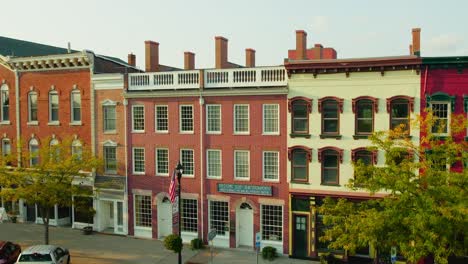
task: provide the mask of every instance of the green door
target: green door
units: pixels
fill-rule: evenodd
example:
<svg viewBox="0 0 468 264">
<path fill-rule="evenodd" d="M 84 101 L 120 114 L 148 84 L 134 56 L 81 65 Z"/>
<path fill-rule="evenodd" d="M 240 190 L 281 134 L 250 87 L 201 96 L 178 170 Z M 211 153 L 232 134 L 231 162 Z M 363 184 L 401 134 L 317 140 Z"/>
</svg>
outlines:
<svg viewBox="0 0 468 264">
<path fill-rule="evenodd" d="M 293 234 L 293 256 L 295 257 L 304 258 L 308 257 L 307 242 L 307 222 L 308 224 L 307 218 L 309 217 L 302 215 L 294 215 L 293 221 L 294 221 L 293 225 L 294 229 Z"/>
</svg>

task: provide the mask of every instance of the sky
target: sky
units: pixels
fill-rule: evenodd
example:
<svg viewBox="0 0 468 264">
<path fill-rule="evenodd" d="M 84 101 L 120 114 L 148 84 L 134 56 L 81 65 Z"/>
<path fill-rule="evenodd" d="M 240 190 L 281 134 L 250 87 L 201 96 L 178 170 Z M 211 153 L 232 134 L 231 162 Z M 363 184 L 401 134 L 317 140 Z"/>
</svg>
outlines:
<svg viewBox="0 0 468 264">
<path fill-rule="evenodd" d="M 3 0 L 0 15 L 0 35 L 9 37 L 63 47 L 70 41 L 72 49 L 81 50 L 87 49 L 99 54 L 112 56 L 127 60 L 127 54 L 131 52 L 136 55 L 137 65 L 144 70 L 144 40 L 152 40 L 160 43 L 160 64 L 183 68 L 183 51 L 195 52 L 196 68 L 213 68 L 215 60 L 215 36 L 222 36 L 228 39 L 228 56 L 230 62 L 245 65 L 245 48 L 256 49 L 256 66 L 280 65 L 287 56 L 287 49 L 295 49 L 295 30 L 302 29 L 308 33 L 307 47 L 311 47 L 316 43 L 335 48 L 339 58 L 348 58 L 405 55 L 409 53 L 408 45 L 411 41 L 411 28 L 421 27 L 421 56 L 468 56 L 468 1 L 464 0 L 340 0 L 188 0 L 17 0 L 11 1 Z"/>
</svg>

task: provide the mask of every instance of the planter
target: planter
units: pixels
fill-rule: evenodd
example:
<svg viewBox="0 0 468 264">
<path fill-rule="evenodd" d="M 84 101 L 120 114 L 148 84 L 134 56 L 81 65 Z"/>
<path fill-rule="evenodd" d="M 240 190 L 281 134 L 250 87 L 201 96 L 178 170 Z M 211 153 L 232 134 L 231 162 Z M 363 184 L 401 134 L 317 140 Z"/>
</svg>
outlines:
<svg viewBox="0 0 468 264">
<path fill-rule="evenodd" d="M 93 233 L 93 229 L 92 226 L 87 226 L 83 228 L 83 234 L 86 235 L 90 235 Z"/>
</svg>

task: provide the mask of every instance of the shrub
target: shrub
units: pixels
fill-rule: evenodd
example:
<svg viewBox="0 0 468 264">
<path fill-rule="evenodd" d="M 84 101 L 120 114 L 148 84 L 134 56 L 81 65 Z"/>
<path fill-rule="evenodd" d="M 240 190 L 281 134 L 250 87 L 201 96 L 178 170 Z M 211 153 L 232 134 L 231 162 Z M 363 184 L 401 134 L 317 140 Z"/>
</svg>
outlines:
<svg viewBox="0 0 468 264">
<path fill-rule="evenodd" d="M 192 250 L 203 249 L 204 247 L 204 245 L 203 240 L 199 239 L 200 238 L 196 238 L 192 240 L 191 241 L 191 248 Z"/>
<path fill-rule="evenodd" d="M 325 254 L 320 256 L 320 263 L 323 264 L 339 264 L 343 263 L 340 259 L 336 258 L 332 253 L 328 253 L 330 254 Z"/>
<path fill-rule="evenodd" d="M 172 234 L 170 235 L 168 235 L 164 240 L 164 245 L 166 249 L 173 251 L 176 253 L 178 253 L 182 251 L 183 243 L 182 245 L 182 240 L 178 235 Z"/>
<path fill-rule="evenodd" d="M 263 259 L 266 259 L 270 261 L 274 260 L 277 256 L 276 248 L 269 246 L 267 246 L 262 249 L 262 255 Z"/>
</svg>

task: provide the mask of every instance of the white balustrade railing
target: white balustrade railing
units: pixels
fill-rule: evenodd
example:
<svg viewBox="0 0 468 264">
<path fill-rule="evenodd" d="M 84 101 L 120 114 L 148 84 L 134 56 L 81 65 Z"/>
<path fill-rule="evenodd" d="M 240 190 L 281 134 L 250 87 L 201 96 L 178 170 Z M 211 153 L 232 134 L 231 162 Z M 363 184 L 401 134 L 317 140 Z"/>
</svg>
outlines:
<svg viewBox="0 0 468 264">
<path fill-rule="evenodd" d="M 288 77 L 284 67 L 277 67 L 240 68 L 232 69 L 212 69 L 204 71 L 204 88 L 213 88 L 258 87 L 286 86 Z M 159 72 L 151 73 L 133 73 L 129 74 L 129 90 L 154 90 L 177 89 L 200 89 L 200 71 L 196 70 L 190 71 Z"/>
</svg>

